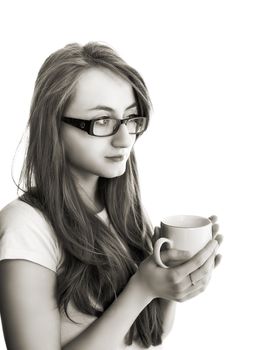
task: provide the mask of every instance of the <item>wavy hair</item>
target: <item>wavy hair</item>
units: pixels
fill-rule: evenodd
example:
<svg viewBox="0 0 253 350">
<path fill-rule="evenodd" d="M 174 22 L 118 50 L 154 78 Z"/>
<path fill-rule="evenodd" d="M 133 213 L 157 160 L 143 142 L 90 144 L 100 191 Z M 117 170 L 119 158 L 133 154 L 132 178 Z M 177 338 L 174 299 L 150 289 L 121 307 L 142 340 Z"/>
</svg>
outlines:
<svg viewBox="0 0 253 350">
<path fill-rule="evenodd" d="M 82 201 L 70 170 L 65 154 L 61 133 L 61 117 L 72 99 L 78 78 L 89 67 L 105 67 L 131 83 L 137 104 L 139 113 L 149 119 L 150 111 L 152 106 L 146 86 L 140 74 L 130 66 L 111 48 L 99 42 L 90 42 L 84 46 L 74 43 L 68 45 L 52 54 L 46 59 L 38 73 L 31 105 L 28 124 L 29 138 L 26 155 L 19 181 L 19 189 L 23 183 L 23 193 L 19 198 L 42 211 L 45 217 L 54 229 L 61 248 L 64 253 L 64 258 L 58 267 L 56 295 L 59 309 L 65 312 L 68 318 L 67 305 L 71 299 L 78 311 L 99 317 L 121 292 L 142 261 L 152 253 L 151 239 L 153 230 L 142 208 L 136 161 L 133 149 L 127 162 L 125 174 L 114 178 L 99 178 L 98 185 L 99 196 L 107 211 L 111 223 L 118 235 L 119 240 L 114 238 L 107 226 Z M 126 344 L 131 345 L 134 339 L 145 347 L 161 344 L 162 326 L 162 315 L 159 299 L 154 299 L 138 316 L 125 337 Z M 103 312 L 98 306 L 102 306 Z"/>
</svg>

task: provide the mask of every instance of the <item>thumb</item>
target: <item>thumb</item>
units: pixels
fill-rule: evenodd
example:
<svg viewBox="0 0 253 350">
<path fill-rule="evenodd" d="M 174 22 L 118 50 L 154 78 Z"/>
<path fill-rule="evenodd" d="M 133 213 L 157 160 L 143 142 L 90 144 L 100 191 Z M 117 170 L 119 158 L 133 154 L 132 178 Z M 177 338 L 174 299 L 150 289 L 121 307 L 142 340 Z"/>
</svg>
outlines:
<svg viewBox="0 0 253 350">
<path fill-rule="evenodd" d="M 171 262 L 182 262 L 187 260 L 190 259 L 191 255 L 189 251 L 180 250 L 172 249 L 168 249 L 160 252 L 161 259 L 164 264 L 168 264 Z"/>
</svg>

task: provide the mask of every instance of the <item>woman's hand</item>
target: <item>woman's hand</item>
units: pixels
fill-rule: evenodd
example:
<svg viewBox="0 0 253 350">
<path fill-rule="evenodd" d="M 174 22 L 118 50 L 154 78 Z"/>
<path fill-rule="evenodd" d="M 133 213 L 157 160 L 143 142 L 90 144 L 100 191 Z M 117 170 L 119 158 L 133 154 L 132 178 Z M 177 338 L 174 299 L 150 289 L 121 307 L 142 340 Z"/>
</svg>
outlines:
<svg viewBox="0 0 253 350">
<path fill-rule="evenodd" d="M 209 218 L 212 222 L 212 238 L 217 240 L 218 243 L 221 244 L 223 240 L 223 236 L 219 234 L 218 233 L 219 229 L 219 225 L 217 224 L 217 220 L 218 220 L 217 216 L 214 215 L 209 217 Z M 214 267 L 218 266 L 219 262 L 220 263 L 222 257 L 219 253 L 215 258 Z"/>
<path fill-rule="evenodd" d="M 214 267 L 218 265 L 221 259 L 221 256 L 216 254 L 220 244 L 222 241 L 222 236 L 218 234 L 218 226 L 216 223 L 217 219 L 216 215 L 209 218 L 213 224 L 212 229 L 213 235 L 213 239 L 209 241 L 205 247 L 193 257 L 190 258 L 190 252 L 171 249 L 161 252 L 161 257 L 164 263 L 171 266 L 167 269 L 157 266 L 152 255 L 147 258 L 140 264 L 139 268 L 134 276 L 135 280 L 143 287 L 143 293 L 147 293 L 153 298 L 161 298 L 182 302 L 191 298 L 204 291 L 209 281 Z M 159 237 L 159 228 L 155 228 L 154 241 Z"/>
</svg>

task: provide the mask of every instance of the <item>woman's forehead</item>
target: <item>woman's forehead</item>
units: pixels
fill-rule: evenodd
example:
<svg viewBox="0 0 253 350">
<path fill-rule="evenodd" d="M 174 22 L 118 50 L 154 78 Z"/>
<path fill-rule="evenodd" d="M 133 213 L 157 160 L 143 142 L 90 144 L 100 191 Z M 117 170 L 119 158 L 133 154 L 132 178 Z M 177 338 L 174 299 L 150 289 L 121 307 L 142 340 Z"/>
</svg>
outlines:
<svg viewBox="0 0 253 350">
<path fill-rule="evenodd" d="M 74 96 L 72 103 L 83 109 L 84 112 L 91 110 L 99 106 L 106 106 L 115 110 L 124 110 L 135 103 L 135 98 L 132 86 L 128 81 L 106 68 L 90 68 L 81 74 L 76 85 Z"/>
</svg>

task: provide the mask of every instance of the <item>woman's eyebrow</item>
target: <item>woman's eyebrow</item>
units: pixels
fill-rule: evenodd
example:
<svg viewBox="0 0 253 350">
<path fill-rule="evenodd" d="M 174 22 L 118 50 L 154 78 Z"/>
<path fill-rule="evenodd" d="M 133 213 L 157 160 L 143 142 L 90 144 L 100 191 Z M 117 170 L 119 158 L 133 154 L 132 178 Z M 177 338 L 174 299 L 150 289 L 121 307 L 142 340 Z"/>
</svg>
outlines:
<svg viewBox="0 0 253 350">
<path fill-rule="evenodd" d="M 108 106 L 102 105 L 98 105 L 89 109 L 88 110 L 88 111 L 95 110 L 99 110 L 114 111 L 114 109 Z M 134 103 L 127 107 L 125 110 L 127 110 L 134 107 L 137 107 L 137 105 L 135 101 Z"/>
</svg>

